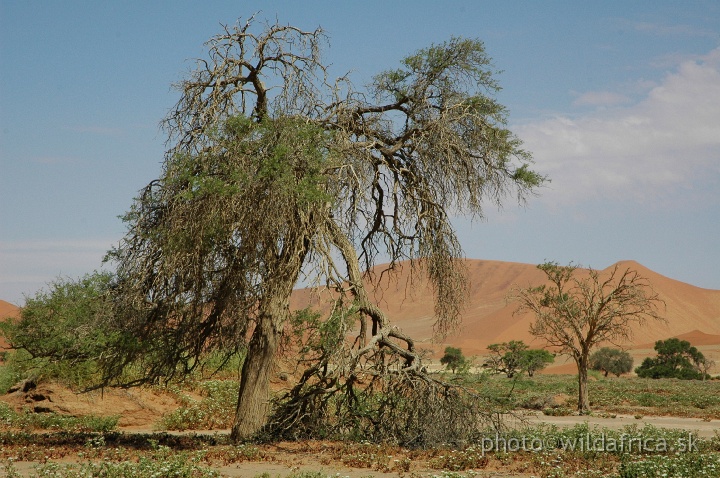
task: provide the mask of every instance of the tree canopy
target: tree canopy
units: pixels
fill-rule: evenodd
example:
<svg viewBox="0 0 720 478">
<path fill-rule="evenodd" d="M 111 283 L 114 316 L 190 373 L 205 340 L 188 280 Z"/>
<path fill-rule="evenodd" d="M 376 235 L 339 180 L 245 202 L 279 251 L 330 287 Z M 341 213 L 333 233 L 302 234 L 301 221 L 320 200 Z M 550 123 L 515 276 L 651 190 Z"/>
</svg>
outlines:
<svg viewBox="0 0 720 478">
<path fill-rule="evenodd" d="M 644 378 L 668 378 L 691 379 L 703 379 L 706 374 L 702 366 L 706 360 L 704 355 L 687 341 L 676 338 L 656 341 L 654 348 L 658 354 L 655 358 L 647 357 L 635 371 L 638 376 Z"/>
<path fill-rule="evenodd" d="M 454 373 L 458 370 L 462 370 L 468 365 L 468 360 L 463 354 L 460 348 L 452 347 L 449 346 L 445 348 L 443 357 L 441 357 L 440 362 L 443 366 L 444 365 Z"/>
<path fill-rule="evenodd" d="M 531 378 L 535 372 L 543 369 L 555 360 L 553 354 L 543 349 L 530 349 L 523 341 L 511 340 L 513 341 L 494 344 L 487 346 L 490 355 L 482 365 L 496 373 L 504 373 L 508 378 L 512 378 L 518 374 L 526 371 Z"/>
<path fill-rule="evenodd" d="M 126 336 L 124 345 L 106 356 L 106 382 L 114 382 L 131 362 L 142 370 L 140 382 L 182 375 L 202 363 L 202 355 L 212 349 L 232 353 L 247 346 L 233 438 L 249 437 L 263 425 L 266 412 L 268 372 L 283 332 L 290 320 L 289 295 L 303 272 L 335 291 L 333 308 L 348 333 L 356 322 L 358 337 L 332 357 L 345 365 L 315 368 L 301 387 L 327 379 L 321 374 L 344 374 L 346 386 L 360 364 L 378 363 L 385 352 L 400 358 L 399 370 L 418 373 L 423 368 L 411 338 L 391 326 L 389 318 L 368 298 L 362 279 L 380 257 L 391 265 L 405 259 L 428 276 L 435 290 L 436 333 L 444 334 L 458 323 L 466 290 L 461 248 L 450 219 L 451 213 L 482 217 L 485 204 L 501 204 L 510 193 L 523 202 L 545 179 L 530 169 L 530 155 L 506 127 L 507 111 L 491 97 L 499 88 L 482 41 L 457 37 L 406 56 L 399 68 L 379 73 L 367 87 L 357 90 L 346 76 L 331 82 L 320 54 L 326 38 L 322 28 L 307 32 L 293 26 L 270 24 L 259 30 L 253 17 L 243 24 L 223 27 L 223 31 L 208 41 L 208 54 L 177 86 L 181 98 L 163 123 L 169 136 L 162 174 L 142 191 L 125 217 L 129 233 L 108 257 L 117 264 L 117 326 Z"/>
<path fill-rule="evenodd" d="M 627 352 L 619 349 L 608 347 L 604 347 L 594 352 L 590 357 L 590 369 L 603 372 L 605 377 L 612 373 L 618 377 L 623 374 L 631 372 L 633 364 L 633 357 Z"/>
<path fill-rule="evenodd" d="M 11 346 L 15 351 L 13 364 L 25 375 L 36 378 L 61 378 L 70 386 L 82 388 L 92 386 L 100 379 L 97 363 L 103 360 L 103 355 L 118 342 L 118 333 L 107 325 L 113 313 L 112 305 L 108 298 L 109 288 L 112 282 L 112 274 L 105 272 L 95 272 L 77 279 L 59 278 L 32 296 L 26 297 L 26 302 L 18 318 L 0 322 L 0 334 L 8 338 Z"/>
</svg>

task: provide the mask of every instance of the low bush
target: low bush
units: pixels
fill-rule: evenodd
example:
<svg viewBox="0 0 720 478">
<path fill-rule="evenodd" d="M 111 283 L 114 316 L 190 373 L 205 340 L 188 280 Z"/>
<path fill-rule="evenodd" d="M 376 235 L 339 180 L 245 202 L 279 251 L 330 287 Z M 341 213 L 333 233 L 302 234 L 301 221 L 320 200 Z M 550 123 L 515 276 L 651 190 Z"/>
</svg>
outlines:
<svg viewBox="0 0 720 478">
<path fill-rule="evenodd" d="M 88 477 L 121 478 L 171 477 L 184 478 L 214 478 L 222 476 L 219 472 L 201 464 L 202 455 L 196 453 L 178 452 L 166 447 L 160 446 L 148 456 L 140 456 L 137 461 L 129 461 L 113 462 L 109 461 L 95 462 L 88 462 L 77 465 L 73 464 L 61 464 L 54 462 L 45 463 L 36 466 L 35 476 L 39 478 L 84 478 Z"/>
<path fill-rule="evenodd" d="M 650 456 L 634 461 L 630 459 L 623 460 L 615 477 L 622 478 L 715 478 L 720 476 L 720 454 L 690 453 Z"/>
<path fill-rule="evenodd" d="M 236 381 L 230 380 L 212 380 L 198 384 L 196 390 L 202 397 L 199 401 L 189 397 L 176 389 L 177 394 L 182 404 L 175 410 L 163 416 L 160 422 L 160 427 L 169 430 L 204 430 L 223 429 L 231 427 L 237 405 L 238 395 L 238 385 Z"/>
<path fill-rule="evenodd" d="M 52 430 L 82 432 L 108 432 L 116 429 L 118 423 L 119 417 L 115 416 L 108 417 L 88 416 L 75 417 L 53 413 L 32 413 L 28 412 L 18 413 L 11 409 L 7 404 L 0 402 L 0 429 L 39 430 Z"/>
</svg>

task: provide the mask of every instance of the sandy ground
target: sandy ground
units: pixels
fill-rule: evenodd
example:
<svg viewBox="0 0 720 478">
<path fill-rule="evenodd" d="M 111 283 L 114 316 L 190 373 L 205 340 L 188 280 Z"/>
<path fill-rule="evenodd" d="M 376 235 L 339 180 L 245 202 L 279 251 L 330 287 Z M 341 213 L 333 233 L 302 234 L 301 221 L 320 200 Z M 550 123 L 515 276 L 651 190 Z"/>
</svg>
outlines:
<svg viewBox="0 0 720 478">
<path fill-rule="evenodd" d="M 291 444 L 282 443 L 266 449 L 271 459 L 264 461 L 250 461 L 224 466 L 213 467 L 225 476 L 254 478 L 266 473 L 272 478 L 284 478 L 294 473 L 303 471 L 316 472 L 320 471 L 327 476 L 333 476 L 354 478 L 367 477 L 429 477 L 439 475 L 439 471 L 413 467 L 410 473 L 390 472 L 386 473 L 364 468 L 355 468 L 347 467 L 333 461 L 329 453 L 324 452 L 321 446 L 310 450 L 299 450 Z M 682 429 L 692 431 L 699 437 L 710 438 L 720 433 L 720 420 L 707 421 L 691 418 L 645 416 L 639 419 L 628 415 L 618 415 L 614 418 L 591 416 L 576 416 L 550 417 L 539 414 L 530 414 L 525 417 L 530 424 L 543 423 L 553 424 L 562 427 L 570 427 L 578 424 L 587 423 L 591 429 L 595 426 L 618 430 L 630 425 L 642 427 L 648 424 L 660 428 Z M 501 470 L 483 470 L 476 476 L 485 477 L 506 477 L 527 478 L 532 475 L 505 472 Z M 31 476 L 37 463 L 19 462 L 14 465 L 22 476 Z M 152 433 L 152 429 L 148 427 L 133 426 L 120 428 L 127 433 Z M 192 433 L 200 434 L 228 434 L 228 430 L 207 432 L 197 431 Z M 63 463 L 73 463 L 72 459 Z M 0 477 L 5 475 L 0 470 Z"/>
</svg>

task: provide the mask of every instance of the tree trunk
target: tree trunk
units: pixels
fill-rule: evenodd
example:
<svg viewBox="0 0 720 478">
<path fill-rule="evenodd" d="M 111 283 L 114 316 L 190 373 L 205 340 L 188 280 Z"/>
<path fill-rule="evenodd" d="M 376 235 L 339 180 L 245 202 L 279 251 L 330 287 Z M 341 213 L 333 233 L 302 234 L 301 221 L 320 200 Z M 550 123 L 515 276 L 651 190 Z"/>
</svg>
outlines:
<svg viewBox="0 0 720 478">
<path fill-rule="evenodd" d="M 282 332 L 273 325 L 273 318 L 264 313 L 253 333 L 242 369 L 236 413 L 231 433 L 231 441 L 238 442 L 250 438 L 264 425 L 267 416 L 269 403 L 269 380 L 275 354 Z"/>
<path fill-rule="evenodd" d="M 258 305 L 258 318 L 247 351 L 246 357 L 242 368 L 236 413 L 231 432 L 231 441 L 238 442 L 252 438 L 266 423 L 269 407 L 269 381 L 275 356 L 283 331 L 284 325 L 290 317 L 289 300 L 294 286 L 299 276 L 308 246 L 308 238 L 301 232 L 305 229 L 298 228 L 298 234 L 287 241 L 287 245 L 277 259 L 280 266 L 268 281 L 265 298 Z"/>
<path fill-rule="evenodd" d="M 590 409 L 588 391 L 588 360 L 587 356 L 582 356 L 575 360 L 578 370 L 578 410 L 581 415 L 586 415 L 590 413 Z"/>
</svg>

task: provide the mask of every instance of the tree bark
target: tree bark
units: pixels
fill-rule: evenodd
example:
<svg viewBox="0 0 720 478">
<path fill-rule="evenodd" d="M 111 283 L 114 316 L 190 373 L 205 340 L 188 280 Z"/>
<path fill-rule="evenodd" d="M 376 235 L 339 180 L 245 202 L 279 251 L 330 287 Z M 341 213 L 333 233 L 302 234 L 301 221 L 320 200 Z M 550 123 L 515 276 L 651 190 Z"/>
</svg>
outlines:
<svg viewBox="0 0 720 478">
<path fill-rule="evenodd" d="M 289 234 L 286 246 L 276 260 L 283 265 L 278 268 L 268 284 L 265 298 L 258 305 L 258 318 L 247 351 L 246 357 L 242 367 L 237 406 L 235 417 L 231 432 L 231 441 L 238 442 L 252 438 L 266 423 L 269 407 L 269 382 L 275 355 L 283 333 L 283 327 L 290 317 L 289 300 L 300 273 L 308 247 L 308 237 L 304 231 L 309 227 L 307 223 L 301 222 L 294 234 Z"/>
<path fill-rule="evenodd" d="M 575 361 L 578 369 L 578 412 L 582 415 L 586 415 L 590 413 L 589 397 L 588 392 L 588 356 L 581 356 Z"/>
<path fill-rule="evenodd" d="M 231 433 L 231 438 L 235 443 L 252 437 L 265 423 L 269 402 L 269 380 L 274 358 L 282 331 L 275 327 L 272 318 L 264 313 L 256 326 L 249 344 L 246 357 L 242 369 L 236 413 Z"/>
</svg>

